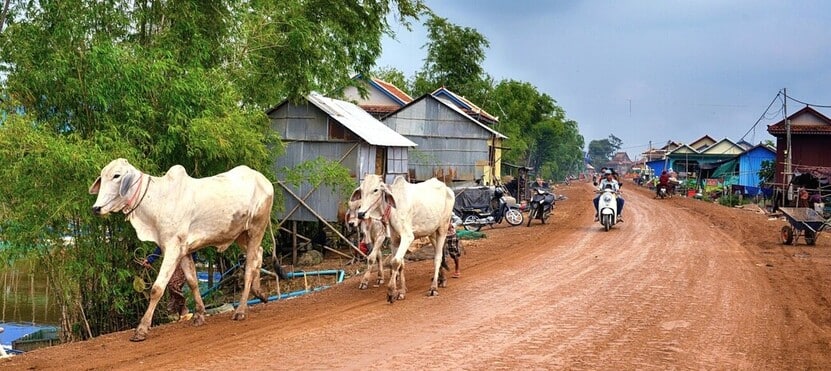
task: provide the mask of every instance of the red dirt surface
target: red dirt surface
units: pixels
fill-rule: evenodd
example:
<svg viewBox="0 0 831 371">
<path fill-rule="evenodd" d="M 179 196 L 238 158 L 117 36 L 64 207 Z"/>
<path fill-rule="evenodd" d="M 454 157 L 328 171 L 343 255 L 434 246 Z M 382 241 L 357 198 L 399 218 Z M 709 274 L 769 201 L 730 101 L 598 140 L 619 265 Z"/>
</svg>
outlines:
<svg viewBox="0 0 831 371">
<path fill-rule="evenodd" d="M 106 335 L 88 341 L 45 348 L 0 361 L 0 368 L 21 369 L 412 369 L 805 369 L 831 369 L 831 312 L 829 308 L 831 238 L 821 233 L 815 246 L 781 246 L 778 231 L 787 222 L 749 211 L 679 197 L 656 201 L 649 192 L 630 183 L 624 186 L 626 201 L 625 222 L 606 232 L 593 220 L 590 184 L 574 183 L 555 190 L 569 198 L 559 202 L 549 224 L 511 227 L 506 224 L 484 229 L 487 239 L 463 242 L 466 253 L 462 258 L 462 279 L 452 279 L 437 297 L 426 297 L 432 265 L 428 260 L 407 264 L 409 291 L 406 300 L 387 304 L 385 287 L 357 290 L 360 277 L 352 277 L 336 287 L 294 299 L 253 306 L 246 321 L 231 321 L 229 313 L 208 318 L 207 325 L 195 328 L 183 322 L 154 327 L 145 342 L 131 343 L 129 331 Z"/>
</svg>

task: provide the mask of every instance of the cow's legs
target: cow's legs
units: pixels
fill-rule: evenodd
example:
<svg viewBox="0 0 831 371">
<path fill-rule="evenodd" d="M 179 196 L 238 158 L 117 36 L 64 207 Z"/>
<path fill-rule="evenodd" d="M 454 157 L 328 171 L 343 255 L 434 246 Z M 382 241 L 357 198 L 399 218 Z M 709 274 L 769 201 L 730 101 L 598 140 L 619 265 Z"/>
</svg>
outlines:
<svg viewBox="0 0 831 371">
<path fill-rule="evenodd" d="M 242 246 L 247 246 L 246 251 L 246 259 L 244 277 L 244 285 L 239 304 L 232 317 L 233 320 L 243 320 L 246 318 L 249 294 L 252 293 L 262 301 L 267 303 L 267 297 L 261 292 L 259 279 L 262 260 L 262 251 L 261 242 L 264 230 L 258 233 L 259 238 L 253 238 L 244 234 L 251 232 L 245 232 L 237 239 L 238 243 L 242 240 L 246 240 L 247 244 Z"/>
<path fill-rule="evenodd" d="M 404 261 L 404 257 L 414 239 L 413 234 L 411 230 L 407 230 L 400 234 L 400 242 L 394 255 L 390 262 L 391 268 L 391 272 L 390 281 L 388 285 L 388 302 L 392 303 L 395 300 L 401 300 L 405 299 L 406 292 L 406 288 L 403 277 Z M 402 284 L 400 288 L 398 287 L 399 275 L 401 275 L 401 280 Z"/>
<path fill-rule="evenodd" d="M 178 263 L 179 257 L 173 254 L 163 254 L 162 263 L 157 277 L 152 286 L 150 294 L 150 302 L 147 309 L 133 335 L 130 340 L 135 342 L 145 340 L 152 322 L 153 314 L 158 303 L 163 294 L 168 283 Z"/>
<path fill-rule="evenodd" d="M 446 228 L 440 228 L 431 238 L 433 244 L 435 248 L 434 263 L 434 275 L 428 295 L 433 296 L 439 295 L 437 289 L 440 281 L 442 283 L 442 287 L 446 286 L 446 281 L 441 271 L 441 267 L 444 254 L 444 245 L 446 240 L 447 230 Z"/>
<path fill-rule="evenodd" d="M 368 283 L 373 272 L 373 269 L 377 266 L 378 270 L 377 274 L 379 278 L 378 277 L 378 281 L 383 282 L 383 272 L 381 269 L 381 260 L 380 247 L 372 243 L 372 250 L 367 257 L 367 270 L 363 276 L 361 281 L 359 285 L 359 289 L 364 290 L 368 288 Z"/>
<path fill-rule="evenodd" d="M 384 276 L 383 261 L 383 257 L 382 253 L 383 243 L 384 239 L 382 239 L 377 243 L 376 248 L 378 251 L 377 255 L 375 259 L 377 266 L 378 271 L 376 279 L 376 283 L 373 287 L 378 287 L 383 284 L 385 280 Z"/>
<path fill-rule="evenodd" d="M 189 287 L 194 298 L 195 304 L 196 305 L 195 312 L 192 319 L 192 324 L 195 326 L 200 326 L 204 324 L 206 313 L 204 304 L 199 290 L 196 272 L 195 265 L 190 255 L 186 255 L 181 260 L 180 265 L 181 265 Z"/>
<path fill-rule="evenodd" d="M 367 257 L 367 270 L 362 278 L 359 289 L 366 289 L 373 270 L 377 265 L 377 275 L 376 282 L 374 286 L 377 287 L 384 283 L 383 257 L 382 254 L 383 245 L 386 238 L 385 230 L 377 225 L 370 224 L 370 226 L 366 232 L 364 239 L 364 241 L 369 240 L 372 250 Z M 368 223 L 376 223 L 371 221 Z"/>
</svg>

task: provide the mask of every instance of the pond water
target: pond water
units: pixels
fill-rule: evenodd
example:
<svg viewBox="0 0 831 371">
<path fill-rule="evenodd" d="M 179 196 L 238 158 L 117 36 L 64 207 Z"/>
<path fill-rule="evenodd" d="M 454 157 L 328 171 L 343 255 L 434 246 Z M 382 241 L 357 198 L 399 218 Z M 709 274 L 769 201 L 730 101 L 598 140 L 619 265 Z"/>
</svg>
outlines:
<svg viewBox="0 0 831 371">
<path fill-rule="evenodd" d="M 48 284 L 48 280 L 45 274 L 39 272 L 31 261 L 19 261 L 9 269 L 3 270 L 0 274 L 0 322 L 18 322 L 44 324 L 58 324 L 60 320 L 58 307 L 54 302 L 50 302 Z"/>
</svg>

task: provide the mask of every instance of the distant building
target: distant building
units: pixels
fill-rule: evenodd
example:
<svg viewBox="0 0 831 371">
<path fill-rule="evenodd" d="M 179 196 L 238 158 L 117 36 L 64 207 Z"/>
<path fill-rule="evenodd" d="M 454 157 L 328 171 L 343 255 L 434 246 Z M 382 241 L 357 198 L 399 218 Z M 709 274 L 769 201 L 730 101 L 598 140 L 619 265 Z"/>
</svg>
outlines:
<svg viewBox="0 0 831 371">
<path fill-rule="evenodd" d="M 614 169 L 615 172 L 619 174 L 624 174 L 629 173 L 634 163 L 629 157 L 627 153 L 623 151 L 621 151 L 614 154 L 611 160 L 605 164 L 605 167 Z"/>
<path fill-rule="evenodd" d="M 344 89 L 343 93 L 346 100 L 354 102 L 363 109 L 374 117 L 380 120 L 387 115 L 412 102 L 413 98 L 399 88 L 392 84 L 377 78 L 368 79 L 358 75 L 353 78 L 356 84 L 366 89 L 367 97 L 362 97 L 357 86 L 352 86 Z"/>
<path fill-rule="evenodd" d="M 783 119 L 775 124 L 768 126 L 768 132 L 776 138 L 776 160 L 775 183 L 781 187 L 785 185 L 787 177 L 785 166 L 787 159 L 787 122 L 790 122 L 791 144 L 792 175 L 810 174 L 818 180 L 820 186 L 828 186 L 831 175 L 831 155 L 828 154 L 831 147 L 831 119 L 809 106 L 807 106 L 787 117 L 787 121 Z"/>
</svg>

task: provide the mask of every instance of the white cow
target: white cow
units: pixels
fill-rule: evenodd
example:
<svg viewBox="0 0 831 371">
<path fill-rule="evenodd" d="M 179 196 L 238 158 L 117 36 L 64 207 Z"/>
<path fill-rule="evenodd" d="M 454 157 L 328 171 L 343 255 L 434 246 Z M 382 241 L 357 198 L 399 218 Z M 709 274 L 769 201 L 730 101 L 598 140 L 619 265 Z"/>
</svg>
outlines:
<svg viewBox="0 0 831 371">
<path fill-rule="evenodd" d="M 379 219 L 387 223 L 390 228 L 393 246 L 397 246 L 396 251 L 390 262 L 391 272 L 387 298 L 390 303 L 405 298 L 406 290 L 404 271 L 404 255 L 415 238 L 427 236 L 435 248 L 433 280 L 428 294 L 434 296 L 438 294 L 437 289 L 439 285 L 444 246 L 455 198 L 452 190 L 435 178 L 416 184 L 409 183 L 401 176 L 397 176 L 391 186 L 386 185 L 380 176 L 368 173 L 359 187 L 353 194 L 350 201 L 360 201 L 361 206 L 358 211 L 358 219 Z M 442 275 L 441 286 L 446 283 Z"/>
<path fill-rule="evenodd" d="M 245 166 L 239 166 L 227 172 L 210 177 L 198 179 L 191 178 L 181 165 L 172 166 L 163 177 L 154 177 L 139 171 L 124 159 L 115 159 L 107 165 L 89 189 L 89 194 L 99 194 L 92 208 L 95 214 L 105 215 L 112 212 L 123 212 L 134 228 L 140 241 L 153 241 L 163 249 L 162 265 L 151 290 L 150 303 L 130 341 L 142 341 L 146 339 L 154 311 L 177 264 L 182 267 L 196 303 L 196 313 L 192 320 L 194 325 L 204 325 L 205 308 L 198 290 L 195 267 L 190 254 L 207 246 L 215 246 L 220 253 L 236 241 L 246 254 L 244 285 L 239 305 L 231 319 L 245 320 L 249 290 L 264 302 L 268 299 L 260 290 L 260 270 L 262 263 L 261 241 L 269 224 L 274 192 L 272 183 L 260 173 Z"/>
<path fill-rule="evenodd" d="M 372 218 L 358 219 L 357 214 L 360 205 L 360 201 L 350 201 L 348 209 L 345 216 L 347 225 L 354 228 L 357 228 L 361 237 L 361 242 L 366 245 L 370 252 L 367 256 L 367 270 L 363 276 L 358 288 L 363 290 L 368 288 L 368 283 L 370 279 L 373 269 L 377 269 L 377 274 L 375 287 L 379 286 L 384 283 L 384 277 L 382 249 L 387 236 L 387 229 L 380 218 L 376 219 Z M 361 190 L 356 188 L 355 193 Z"/>
</svg>

